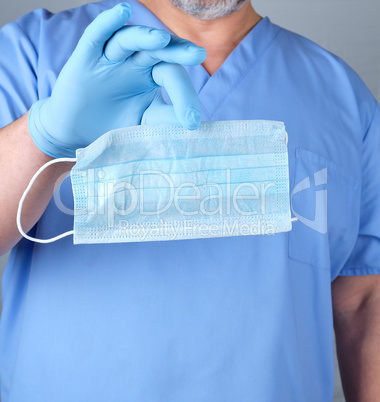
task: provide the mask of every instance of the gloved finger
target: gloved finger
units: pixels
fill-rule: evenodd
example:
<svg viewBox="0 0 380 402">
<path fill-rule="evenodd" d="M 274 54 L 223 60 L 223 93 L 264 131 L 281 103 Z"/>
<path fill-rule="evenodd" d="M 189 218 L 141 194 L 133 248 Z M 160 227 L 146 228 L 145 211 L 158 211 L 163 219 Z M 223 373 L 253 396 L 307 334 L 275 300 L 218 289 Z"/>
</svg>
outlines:
<svg viewBox="0 0 380 402">
<path fill-rule="evenodd" d="M 142 51 L 135 54 L 131 57 L 135 63 L 144 67 L 152 66 L 162 61 L 169 63 L 172 63 L 186 65 L 196 65 L 202 63 L 206 58 L 207 54 L 205 49 L 196 45 L 192 42 L 175 36 L 171 36 L 171 41 L 165 48 L 149 51 Z"/>
<path fill-rule="evenodd" d="M 132 11 L 131 6 L 127 3 L 122 2 L 111 9 L 105 11 L 98 15 L 91 24 L 87 27 L 78 43 L 76 50 L 77 53 L 86 54 L 89 52 L 92 57 L 101 57 L 103 53 L 103 49 L 106 42 L 114 33 L 125 25 L 129 19 Z"/>
<path fill-rule="evenodd" d="M 144 26 L 125 26 L 117 31 L 108 41 L 104 49 L 104 56 L 110 61 L 115 63 L 124 60 L 136 51 L 161 49 L 168 45 L 171 39 L 171 35 L 167 31 Z"/>
<path fill-rule="evenodd" d="M 161 92 L 160 88 L 155 98 L 151 104 L 146 110 L 143 115 L 141 122 L 142 125 L 147 124 L 151 124 L 170 123 L 179 125 L 178 119 L 176 117 L 173 106 L 166 103 L 163 98 Z"/>
<path fill-rule="evenodd" d="M 197 129 L 201 122 L 201 115 L 199 99 L 187 72 L 180 64 L 172 64 L 161 62 L 152 68 L 152 76 L 156 84 L 165 88 L 172 102 L 175 115 L 179 123 L 184 127 L 191 130 Z"/>
</svg>

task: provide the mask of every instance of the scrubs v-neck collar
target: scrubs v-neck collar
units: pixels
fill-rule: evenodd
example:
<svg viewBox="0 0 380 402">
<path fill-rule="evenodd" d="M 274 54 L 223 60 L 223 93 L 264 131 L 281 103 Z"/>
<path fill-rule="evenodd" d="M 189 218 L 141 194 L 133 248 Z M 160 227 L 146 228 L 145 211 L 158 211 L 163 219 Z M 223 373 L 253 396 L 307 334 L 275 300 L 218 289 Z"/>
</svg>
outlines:
<svg viewBox="0 0 380 402">
<path fill-rule="evenodd" d="M 271 23 L 270 18 L 266 17 L 257 23 L 230 54 L 217 71 L 211 77 L 207 72 L 202 65 L 192 66 L 185 66 L 191 77 L 194 86 L 198 94 L 203 109 L 211 120 L 214 113 L 234 89 L 254 67 L 274 40 L 281 29 L 281 28 Z M 143 25 L 165 30 L 172 33 L 155 15 L 144 6 L 136 0 L 130 0 L 133 9 L 130 24 L 140 25 L 143 23 L 139 19 L 140 14 L 144 16 Z"/>
</svg>

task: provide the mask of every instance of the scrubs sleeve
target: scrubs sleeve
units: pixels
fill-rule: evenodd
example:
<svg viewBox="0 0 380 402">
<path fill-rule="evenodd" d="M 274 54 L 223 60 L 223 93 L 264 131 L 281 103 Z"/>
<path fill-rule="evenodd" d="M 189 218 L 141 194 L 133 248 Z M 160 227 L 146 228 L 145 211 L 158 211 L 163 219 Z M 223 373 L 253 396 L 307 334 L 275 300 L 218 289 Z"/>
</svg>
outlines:
<svg viewBox="0 0 380 402">
<path fill-rule="evenodd" d="M 375 111 L 370 125 L 363 139 L 362 160 L 361 197 L 359 234 L 355 246 L 348 260 L 339 274 L 343 276 L 350 276 L 380 274 L 380 112 L 379 105 L 376 104 Z"/>
<path fill-rule="evenodd" d="M 4 127 L 23 115 L 28 111 L 34 101 L 38 99 L 37 75 L 38 55 L 36 43 L 25 32 L 16 21 L 5 25 L 0 31 L 0 128 Z M 38 36 L 39 28 L 39 20 L 30 13 L 22 18 L 33 34 Z"/>
</svg>

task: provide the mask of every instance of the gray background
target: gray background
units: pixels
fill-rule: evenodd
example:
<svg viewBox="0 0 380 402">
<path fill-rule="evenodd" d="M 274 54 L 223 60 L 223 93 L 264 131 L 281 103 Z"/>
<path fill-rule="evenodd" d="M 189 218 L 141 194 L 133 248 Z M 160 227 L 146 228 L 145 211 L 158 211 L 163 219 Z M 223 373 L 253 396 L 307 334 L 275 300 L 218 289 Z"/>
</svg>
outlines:
<svg viewBox="0 0 380 402">
<path fill-rule="evenodd" d="M 341 57 L 359 73 L 378 100 L 380 99 L 380 0 L 253 0 L 254 7 L 261 15 L 270 17 L 272 21 L 286 28 L 306 36 Z M 47 8 L 53 12 L 85 4 L 86 0 L 63 0 L 59 1 L 51 0 L 0 0 L 0 26 L 36 8 Z M 334 402 L 343 402 L 344 400 L 341 390 L 338 370 L 336 370 L 336 386 L 334 398 Z M 0 276 L 3 271 L 8 255 L 0 257 Z"/>
</svg>

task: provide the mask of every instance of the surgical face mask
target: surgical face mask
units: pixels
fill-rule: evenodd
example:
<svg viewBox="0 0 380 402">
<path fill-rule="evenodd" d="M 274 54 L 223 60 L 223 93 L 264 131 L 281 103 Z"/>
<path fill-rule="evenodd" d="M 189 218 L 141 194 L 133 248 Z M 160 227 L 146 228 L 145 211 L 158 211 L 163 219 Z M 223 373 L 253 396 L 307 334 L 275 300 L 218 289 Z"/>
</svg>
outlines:
<svg viewBox="0 0 380 402">
<path fill-rule="evenodd" d="M 292 224 L 290 209 L 287 142 L 287 135 L 283 123 L 271 121 L 217 121 L 202 123 L 198 130 L 190 131 L 174 125 L 163 124 L 159 125 L 129 127 L 108 132 L 86 148 L 77 150 L 75 158 L 64 158 L 51 161 L 42 167 L 32 179 L 20 202 L 17 217 L 18 228 L 24 237 L 37 242 L 48 243 L 72 234 L 74 244 L 194 239 L 247 235 L 267 235 L 291 230 Z M 47 167 L 61 161 L 76 161 L 75 165 L 71 171 L 71 178 L 74 201 L 74 229 L 54 238 L 45 240 L 32 238 L 24 233 L 21 226 L 21 211 L 23 202 L 36 177 Z"/>
</svg>

